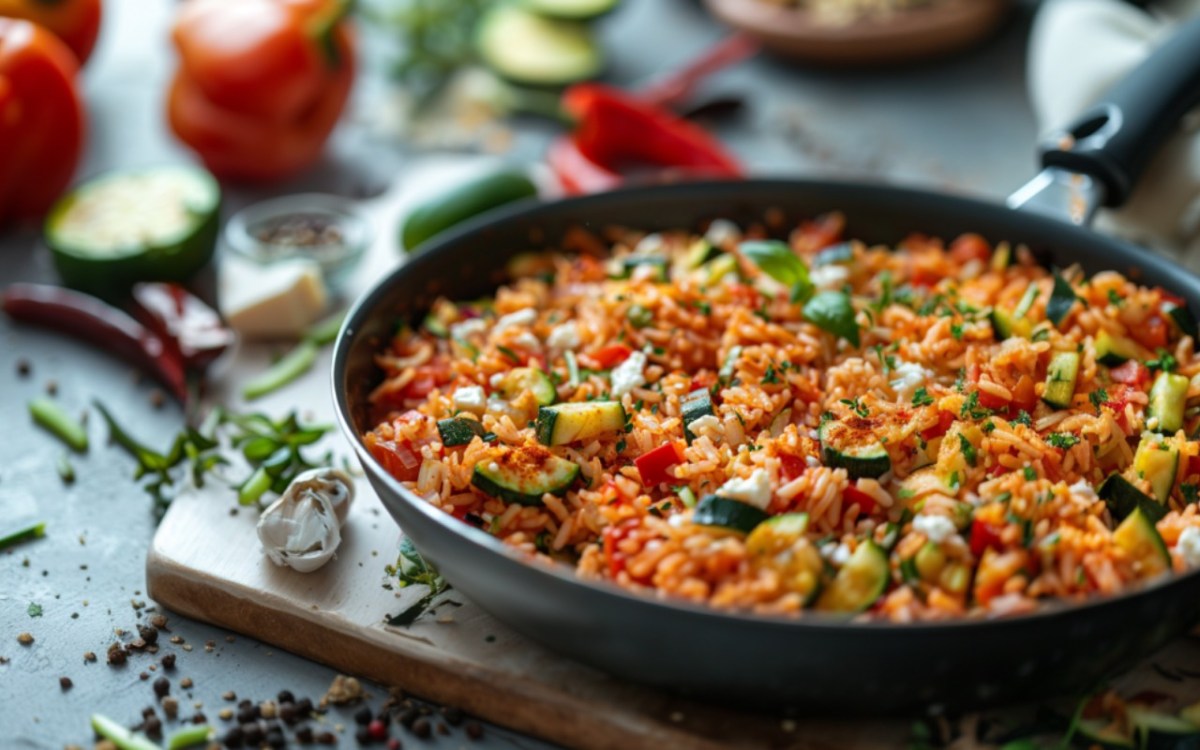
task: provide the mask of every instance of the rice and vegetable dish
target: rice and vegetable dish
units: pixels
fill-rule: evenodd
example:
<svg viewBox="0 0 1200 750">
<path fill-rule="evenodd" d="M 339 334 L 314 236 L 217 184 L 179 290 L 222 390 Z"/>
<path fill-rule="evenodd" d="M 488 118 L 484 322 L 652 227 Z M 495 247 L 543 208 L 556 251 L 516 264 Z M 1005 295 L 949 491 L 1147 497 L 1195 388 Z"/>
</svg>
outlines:
<svg viewBox="0 0 1200 750">
<path fill-rule="evenodd" d="M 704 234 L 572 231 L 557 252 L 518 256 L 509 267 L 513 280 L 484 301 L 439 301 L 420 325 L 403 327 L 376 358 L 386 377 L 371 396 L 379 420 L 364 442 L 386 470 L 427 501 L 538 559 L 567 562 L 584 578 L 608 580 L 628 589 L 759 613 L 799 613 L 809 608 L 900 622 L 1024 613 L 1046 601 L 1117 593 L 1168 573 L 1200 565 L 1200 445 L 1188 438 L 1200 425 L 1200 369 L 1194 350 L 1196 322 L 1181 299 L 1109 271 L 1087 277 L 1077 268 L 1044 270 L 1028 251 L 967 234 L 949 241 L 913 235 L 893 249 L 843 240 L 844 218 L 829 214 L 803 223 L 778 242 L 762 228 L 715 221 Z"/>
</svg>

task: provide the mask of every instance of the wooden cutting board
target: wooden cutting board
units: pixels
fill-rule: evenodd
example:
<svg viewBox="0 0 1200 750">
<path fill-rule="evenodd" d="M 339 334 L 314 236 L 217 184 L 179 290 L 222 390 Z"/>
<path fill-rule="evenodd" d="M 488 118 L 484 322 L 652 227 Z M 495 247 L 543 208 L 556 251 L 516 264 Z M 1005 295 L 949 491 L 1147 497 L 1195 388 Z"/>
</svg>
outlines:
<svg viewBox="0 0 1200 750">
<path fill-rule="evenodd" d="M 148 595 L 170 610 L 250 636 L 350 674 L 369 678 L 444 704 L 456 706 L 491 722 L 569 746 L 593 749 L 760 747 L 824 749 L 898 747 L 909 738 L 910 721 L 829 721 L 800 716 L 757 715 L 691 702 L 623 682 L 557 655 L 520 636 L 451 590 L 437 609 L 406 628 L 389 627 L 384 621 L 421 597 L 425 590 L 388 588 L 384 566 L 395 562 L 401 533 L 365 480 L 360 481 L 337 558 L 319 571 L 303 574 L 271 564 L 262 554 L 255 530 L 257 511 L 238 507 L 231 487 L 215 481 L 182 494 L 171 505 L 156 534 L 147 561 Z M 245 346 L 219 384 L 226 391 L 217 401 L 279 415 L 296 408 L 309 420 L 333 422 L 328 350 L 306 377 L 248 407 L 237 399 L 238 384 L 265 368 L 277 346 Z M 361 289 L 399 259 L 387 239 L 379 241 L 349 288 Z M 1200 645 L 1183 638 L 1152 661 L 1192 669 L 1200 668 Z M 1126 689 L 1152 688 L 1179 694 L 1179 684 L 1165 678 L 1149 663 L 1121 682 Z M 378 223 L 390 226 L 405 203 L 402 188 L 368 207 Z M 350 455 L 349 444 L 332 432 L 327 444 L 339 455 Z M 454 176 L 452 169 L 439 169 L 436 177 Z"/>
</svg>

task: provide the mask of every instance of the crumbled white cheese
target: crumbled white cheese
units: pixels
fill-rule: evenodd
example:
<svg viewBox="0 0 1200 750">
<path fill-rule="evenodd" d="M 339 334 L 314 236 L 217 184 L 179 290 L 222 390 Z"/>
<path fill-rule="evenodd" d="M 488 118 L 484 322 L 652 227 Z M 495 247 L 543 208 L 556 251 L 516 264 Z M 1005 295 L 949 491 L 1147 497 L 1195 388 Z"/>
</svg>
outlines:
<svg viewBox="0 0 1200 750">
<path fill-rule="evenodd" d="M 289 338 L 300 335 L 323 314 L 327 304 L 327 293 L 318 263 L 307 259 L 294 259 L 263 266 L 254 265 L 235 259 L 228 259 L 221 266 L 219 274 L 219 295 L 221 312 L 232 328 L 247 339 Z"/>
<path fill-rule="evenodd" d="M 731 221 L 723 219 L 717 219 L 712 222 L 706 232 L 704 237 L 707 242 L 716 247 L 722 247 L 728 243 L 735 243 L 741 238 L 741 232 L 739 227 Z"/>
<path fill-rule="evenodd" d="M 1189 526 L 1183 530 L 1178 539 L 1176 548 L 1186 563 L 1189 568 L 1193 568 L 1200 567 L 1200 528 Z"/>
<path fill-rule="evenodd" d="M 503 382 L 506 376 L 506 373 L 495 373 L 490 377 L 489 381 L 490 385 L 494 388 L 498 388 Z"/>
<path fill-rule="evenodd" d="M 530 350 L 539 350 L 541 347 L 541 342 L 536 335 L 528 331 L 523 331 L 511 340 L 513 343 L 522 348 Z"/>
<path fill-rule="evenodd" d="M 913 529 L 925 535 L 929 541 L 939 544 L 953 536 L 958 532 L 954 524 L 949 518 L 940 515 L 918 514 L 913 518 Z"/>
<path fill-rule="evenodd" d="M 486 404 L 486 396 L 481 386 L 469 386 L 458 388 L 455 392 L 453 398 L 453 402 L 456 407 L 464 409 L 483 409 Z"/>
<path fill-rule="evenodd" d="M 487 328 L 487 322 L 482 318 L 472 318 L 450 325 L 450 331 L 451 337 L 455 339 L 466 339 L 472 334 L 484 332 Z"/>
<path fill-rule="evenodd" d="M 577 324 L 571 320 L 554 327 L 551 331 L 547 339 L 547 344 L 553 348 L 562 349 L 575 349 L 580 346 L 581 342 L 579 331 Z"/>
<path fill-rule="evenodd" d="M 765 469 L 759 468 L 754 471 L 748 479 L 733 478 L 729 480 L 718 489 L 717 494 L 725 498 L 737 500 L 764 510 L 769 505 L 772 495 L 772 490 L 768 473 Z"/>
<path fill-rule="evenodd" d="M 810 280 L 818 289 L 831 290 L 839 290 L 849 278 L 850 272 L 847 267 L 837 264 L 830 264 L 815 268 L 810 271 Z"/>
<path fill-rule="evenodd" d="M 702 434 L 712 433 L 719 437 L 721 433 L 721 422 L 715 415 L 704 415 L 692 421 L 688 424 L 688 428 L 692 434 L 698 436 Z"/>
<path fill-rule="evenodd" d="M 525 308 L 516 312 L 500 317 L 497 321 L 493 329 L 493 333 L 499 333 L 510 328 L 517 326 L 526 326 L 535 322 L 537 318 L 537 312 L 531 308 Z"/>
<path fill-rule="evenodd" d="M 623 362 L 614 368 L 611 373 L 612 394 L 618 398 L 630 392 L 632 389 L 646 384 L 644 371 L 647 361 L 646 354 L 640 351 L 635 351 Z"/>
<path fill-rule="evenodd" d="M 832 552 L 829 559 L 835 564 L 840 566 L 846 564 L 852 555 L 850 548 L 844 543 L 839 543 Z"/>
<path fill-rule="evenodd" d="M 488 467 L 490 472 L 495 473 L 499 473 L 499 465 L 495 462 L 491 462 Z"/>
<path fill-rule="evenodd" d="M 1094 489 L 1090 483 L 1081 479 L 1070 485 L 1068 489 L 1071 493 L 1085 499 L 1094 501 L 1099 499 Z"/>
<path fill-rule="evenodd" d="M 811 455 L 805 456 L 806 466 L 809 468 L 817 468 L 821 466 L 821 461 L 816 457 Z"/>
<path fill-rule="evenodd" d="M 917 389 L 927 383 L 933 378 L 933 374 L 918 364 L 903 361 L 899 361 L 893 369 L 893 378 L 890 382 L 890 386 L 904 402 L 909 402 Z"/>
</svg>

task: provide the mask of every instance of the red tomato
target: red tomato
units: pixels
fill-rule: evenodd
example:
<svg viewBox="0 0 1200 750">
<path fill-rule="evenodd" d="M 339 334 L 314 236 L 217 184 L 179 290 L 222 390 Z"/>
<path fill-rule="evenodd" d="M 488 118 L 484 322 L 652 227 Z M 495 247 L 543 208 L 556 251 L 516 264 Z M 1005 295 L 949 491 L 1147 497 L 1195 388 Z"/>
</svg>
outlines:
<svg viewBox="0 0 1200 750">
<path fill-rule="evenodd" d="M 670 467 L 681 462 L 683 458 L 682 452 L 676 443 L 670 442 L 653 449 L 635 459 L 635 464 L 640 474 L 643 486 L 648 488 L 656 486 L 662 483 L 674 481 L 675 477 L 668 471 Z"/>
<path fill-rule="evenodd" d="M 619 543 L 627 537 L 639 524 L 638 518 L 631 518 L 606 528 L 603 535 L 603 549 L 608 562 L 610 577 L 614 579 L 625 569 L 626 561 L 626 555 L 618 549 Z"/>
<path fill-rule="evenodd" d="M 977 260 L 985 263 L 991 258 L 991 248 L 988 242 L 981 236 L 977 234 L 964 234 L 955 239 L 951 245 L 949 252 L 949 258 L 959 265 L 964 264 L 971 260 Z"/>
<path fill-rule="evenodd" d="M 846 488 L 843 494 L 847 507 L 851 505 L 858 505 L 862 515 L 869 515 L 873 513 L 877 506 L 875 499 L 870 495 L 860 490 L 853 483 Z"/>
<path fill-rule="evenodd" d="M 1130 360 L 1110 370 L 1110 376 L 1113 381 L 1139 388 L 1150 381 L 1150 372 L 1142 363 L 1135 360 Z"/>
<path fill-rule="evenodd" d="M 1142 326 L 1135 327 L 1130 334 L 1144 346 L 1152 350 L 1167 346 L 1169 328 L 1167 323 L 1161 315 L 1155 314 L 1149 317 Z"/>
<path fill-rule="evenodd" d="M 1013 398 L 1011 404 L 1013 409 L 1032 412 L 1037 403 L 1037 398 L 1034 381 L 1029 375 L 1022 375 L 1012 390 Z"/>
<path fill-rule="evenodd" d="M 952 412 L 944 411 L 940 411 L 938 417 L 938 423 L 932 427 L 928 428 L 921 433 L 922 438 L 928 441 L 937 438 L 944 436 L 955 420 L 955 416 Z"/>
<path fill-rule="evenodd" d="M 372 443 L 370 447 L 371 451 L 374 456 L 392 476 L 401 481 L 415 481 L 419 473 L 422 458 L 412 448 L 411 442 L 403 441 L 398 442 L 377 440 Z"/>
<path fill-rule="evenodd" d="M 791 481 L 804 474 L 808 467 L 807 461 L 803 458 L 789 454 L 782 454 L 779 456 L 782 473 L 786 481 Z"/>
<path fill-rule="evenodd" d="M 999 550 L 1003 549 L 999 530 L 986 522 L 975 519 L 972 523 L 970 534 L 969 545 L 972 552 L 976 557 L 980 557 L 987 548 Z"/>
<path fill-rule="evenodd" d="M 980 390 L 978 393 L 978 401 L 980 405 L 987 409 L 994 411 L 998 411 L 1007 407 L 1010 402 L 1001 397 L 985 391 Z"/>
<path fill-rule="evenodd" d="M 591 358 L 595 360 L 600 364 L 602 368 L 611 368 L 623 362 L 631 355 L 633 350 L 629 347 L 623 344 L 613 344 L 602 348 L 590 354 Z"/>
</svg>

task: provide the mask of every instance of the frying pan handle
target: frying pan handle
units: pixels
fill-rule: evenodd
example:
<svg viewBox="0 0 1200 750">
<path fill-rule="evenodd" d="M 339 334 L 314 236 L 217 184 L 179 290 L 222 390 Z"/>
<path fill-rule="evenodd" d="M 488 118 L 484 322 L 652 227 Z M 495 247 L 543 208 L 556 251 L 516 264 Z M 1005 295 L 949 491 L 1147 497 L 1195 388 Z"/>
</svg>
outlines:
<svg viewBox="0 0 1200 750">
<path fill-rule="evenodd" d="M 1175 131 L 1181 118 L 1200 102 L 1200 19 L 1199 15 L 1179 27 L 1173 35 L 1127 76 L 1119 82 L 1096 104 L 1063 129 L 1052 134 L 1042 146 L 1041 159 L 1044 167 L 1059 167 L 1074 172 L 1087 174 L 1104 184 L 1104 205 L 1117 207 L 1125 202 L 1142 173 L 1167 137 Z"/>
</svg>

